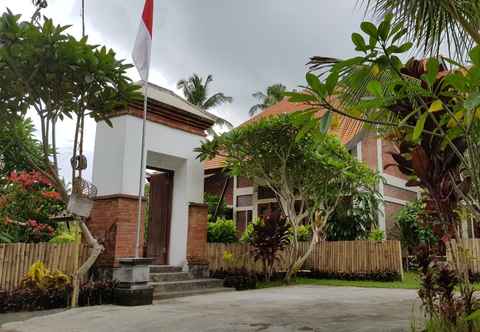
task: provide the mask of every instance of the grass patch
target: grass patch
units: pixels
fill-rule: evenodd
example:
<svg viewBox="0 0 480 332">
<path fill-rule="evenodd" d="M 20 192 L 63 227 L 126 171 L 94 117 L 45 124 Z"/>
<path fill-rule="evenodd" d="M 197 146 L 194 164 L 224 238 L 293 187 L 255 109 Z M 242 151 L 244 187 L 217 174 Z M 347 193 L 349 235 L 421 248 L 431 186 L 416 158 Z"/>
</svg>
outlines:
<svg viewBox="0 0 480 332">
<path fill-rule="evenodd" d="M 379 281 L 357 280 L 359 281 L 332 279 L 319 279 L 302 277 L 298 277 L 292 281 L 290 285 L 286 285 L 282 280 L 267 282 L 257 282 L 257 288 L 284 287 L 294 285 L 317 285 L 321 286 L 354 287 L 377 288 L 406 289 L 420 289 L 420 279 L 418 273 L 414 272 L 405 272 L 403 281 Z M 476 291 L 480 291 L 480 282 L 477 282 L 472 285 Z"/>
<path fill-rule="evenodd" d="M 420 286 L 420 281 L 417 273 L 411 272 L 404 273 L 404 281 L 398 281 L 389 282 L 385 281 L 373 281 L 361 280 L 357 281 L 332 279 L 319 279 L 300 277 L 296 278 L 290 285 L 308 285 L 331 286 L 365 287 L 370 288 L 386 288 L 409 289 L 418 289 Z M 273 281 L 271 282 L 260 282 L 257 284 L 257 288 L 264 288 L 286 286 L 282 281 Z"/>
</svg>

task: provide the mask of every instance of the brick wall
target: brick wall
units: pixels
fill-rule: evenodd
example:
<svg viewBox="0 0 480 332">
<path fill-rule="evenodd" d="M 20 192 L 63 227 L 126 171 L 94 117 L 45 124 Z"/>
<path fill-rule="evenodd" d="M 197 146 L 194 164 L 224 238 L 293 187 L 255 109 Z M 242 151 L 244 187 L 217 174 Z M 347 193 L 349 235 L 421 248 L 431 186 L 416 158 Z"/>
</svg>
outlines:
<svg viewBox="0 0 480 332">
<path fill-rule="evenodd" d="M 383 162 L 384 169 L 384 173 L 403 179 L 407 179 L 408 177 L 402 173 L 400 171 L 396 165 L 396 163 L 392 156 L 391 156 L 390 152 L 396 152 L 397 150 L 394 145 L 390 142 L 385 140 L 382 140 Z M 396 166 L 391 166 L 394 165 Z"/>
<path fill-rule="evenodd" d="M 135 257 L 136 230 L 137 220 L 138 198 L 134 196 L 120 195 L 112 195 L 97 198 L 94 205 L 88 225 L 95 238 L 105 247 L 105 251 L 101 254 L 96 264 L 101 267 L 114 267 L 118 266 L 118 259 L 126 257 Z M 141 223 L 140 250 L 141 257 L 143 255 L 144 223 Z M 142 214 L 142 222 L 145 215 Z M 145 212 L 142 206 L 142 213 Z"/>
<path fill-rule="evenodd" d="M 241 188 L 254 186 L 253 185 L 253 181 L 245 177 L 239 176 L 237 178 L 237 188 Z"/>
<path fill-rule="evenodd" d="M 203 264 L 207 263 L 207 238 L 208 216 L 208 207 L 206 204 L 190 203 L 189 210 L 187 246 L 187 260 L 189 264 Z"/>
</svg>

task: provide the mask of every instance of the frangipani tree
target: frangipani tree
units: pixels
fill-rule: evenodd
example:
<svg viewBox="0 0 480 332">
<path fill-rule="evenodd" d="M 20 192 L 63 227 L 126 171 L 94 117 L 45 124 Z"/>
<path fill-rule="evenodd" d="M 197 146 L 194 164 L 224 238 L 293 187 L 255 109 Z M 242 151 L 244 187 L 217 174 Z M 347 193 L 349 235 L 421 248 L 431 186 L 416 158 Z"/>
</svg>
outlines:
<svg viewBox="0 0 480 332">
<path fill-rule="evenodd" d="M 69 199 L 69 193 L 59 172 L 56 128 L 67 118 L 75 120 L 76 126 L 70 137 L 73 141 L 72 160 L 76 160 L 82 152 L 84 117 L 88 116 L 97 121 L 103 120 L 109 123 L 108 115 L 117 108 L 125 105 L 131 100 L 138 97 L 137 88 L 127 76 L 126 70 L 132 66 L 119 61 L 112 50 L 89 44 L 87 38 L 77 39 L 67 33 L 68 26 L 55 25 L 48 19 L 20 22 L 20 15 L 14 15 L 9 11 L 0 16 L 0 107 L 1 117 L 14 118 L 25 118 L 28 110 L 34 110 L 40 122 L 40 137 L 41 153 L 28 151 L 28 146 L 24 146 L 26 159 L 33 169 L 39 172 L 49 180 L 60 194 L 65 205 Z M 91 254 L 87 261 L 80 269 L 80 273 L 87 272 L 103 248 L 93 237 L 82 218 L 80 225 L 85 238 L 92 248 Z"/>
<path fill-rule="evenodd" d="M 342 198 L 349 196 L 354 197 L 361 192 L 367 191 L 376 196 L 375 188 L 378 178 L 369 168 L 356 160 L 346 149 L 337 138 L 321 131 L 320 123 L 310 111 L 289 114 L 266 118 L 248 125 L 240 127 L 204 143 L 198 150 L 200 159 L 205 160 L 220 154 L 226 156 L 225 167 L 232 176 L 242 176 L 252 179 L 258 186 L 265 186 L 272 190 L 282 210 L 293 230 L 293 237 L 288 270 L 286 276 L 287 281 L 298 271 L 310 254 L 316 243 L 322 239 L 324 226 Z M 310 223 L 314 235 L 309 248 L 303 256 L 298 256 L 298 229 L 301 225 Z"/>
</svg>

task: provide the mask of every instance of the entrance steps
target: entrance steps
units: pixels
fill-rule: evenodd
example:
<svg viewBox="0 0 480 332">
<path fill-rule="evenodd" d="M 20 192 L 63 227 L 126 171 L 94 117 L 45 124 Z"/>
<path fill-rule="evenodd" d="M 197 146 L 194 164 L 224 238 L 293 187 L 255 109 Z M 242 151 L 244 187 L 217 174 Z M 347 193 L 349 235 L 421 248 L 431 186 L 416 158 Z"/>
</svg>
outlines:
<svg viewBox="0 0 480 332">
<path fill-rule="evenodd" d="M 223 287 L 223 280 L 215 279 L 195 279 L 193 275 L 189 272 L 183 272 L 181 267 L 177 267 L 164 265 L 152 265 L 150 268 L 150 285 L 152 285 L 154 289 L 153 300 L 160 300 L 172 298 L 221 292 L 232 291 L 235 289 Z"/>
</svg>

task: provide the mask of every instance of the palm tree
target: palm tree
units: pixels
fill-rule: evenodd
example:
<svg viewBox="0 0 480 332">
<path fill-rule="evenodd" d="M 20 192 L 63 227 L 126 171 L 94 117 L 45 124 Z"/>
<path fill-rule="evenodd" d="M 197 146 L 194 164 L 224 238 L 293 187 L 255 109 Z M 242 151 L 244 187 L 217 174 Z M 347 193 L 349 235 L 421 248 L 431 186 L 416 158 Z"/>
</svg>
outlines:
<svg viewBox="0 0 480 332">
<path fill-rule="evenodd" d="M 212 75 L 208 75 L 205 81 L 199 75 L 194 73 L 188 80 L 182 79 L 177 82 L 177 88 L 182 90 L 186 100 L 204 110 L 207 110 L 221 105 L 225 103 L 231 103 L 234 98 L 226 96 L 222 93 L 216 93 L 209 97 L 208 96 L 209 85 L 213 80 Z M 233 127 L 230 123 L 224 119 L 218 118 L 216 123 L 219 125 L 225 125 L 229 127 Z"/>
<path fill-rule="evenodd" d="M 262 92 L 255 92 L 252 96 L 261 102 L 251 107 L 249 111 L 249 115 L 252 116 L 259 111 L 261 111 L 279 102 L 284 98 L 284 94 L 286 91 L 286 87 L 281 84 L 275 84 L 267 87 L 266 94 Z"/>
<path fill-rule="evenodd" d="M 388 13 L 394 14 L 394 22 L 402 22 L 404 26 L 408 29 L 405 38 L 409 40 L 417 40 L 417 46 L 422 47 L 424 54 L 436 56 L 440 51 L 441 46 L 447 47 L 449 53 L 459 59 L 461 59 L 474 43 L 480 44 L 480 0 L 465 0 L 461 1 L 455 0 L 363 0 L 366 4 L 368 9 L 372 9 L 375 15 L 381 17 Z"/>
</svg>

